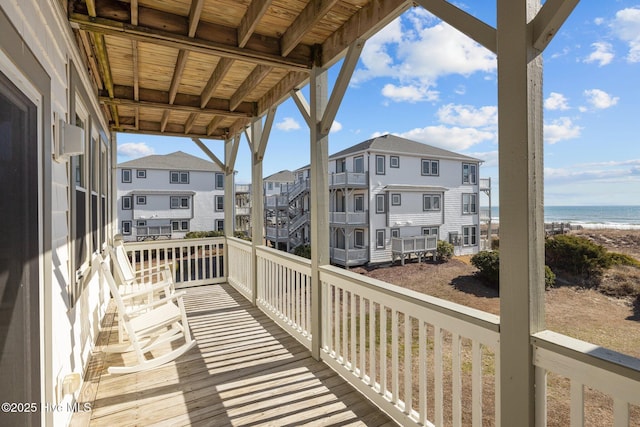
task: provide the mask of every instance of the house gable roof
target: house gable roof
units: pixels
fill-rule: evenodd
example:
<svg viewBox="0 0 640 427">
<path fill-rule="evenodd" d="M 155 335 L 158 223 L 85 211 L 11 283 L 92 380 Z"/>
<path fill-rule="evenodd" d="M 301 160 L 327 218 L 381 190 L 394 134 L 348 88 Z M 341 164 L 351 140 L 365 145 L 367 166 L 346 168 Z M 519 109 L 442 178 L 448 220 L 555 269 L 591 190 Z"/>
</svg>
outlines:
<svg viewBox="0 0 640 427">
<path fill-rule="evenodd" d="M 291 182 L 295 181 L 295 176 L 293 172 L 289 170 L 282 170 L 280 171 L 275 173 L 271 175 L 264 178 L 263 181 L 267 182 L 271 181 L 272 182 Z"/>
<path fill-rule="evenodd" d="M 415 141 L 388 134 L 377 137 L 372 138 L 347 148 L 332 155 L 328 158 L 334 159 L 351 155 L 361 152 L 369 151 L 376 152 L 382 152 L 390 154 L 400 154 L 422 156 L 427 157 L 452 159 L 466 161 L 480 162 L 482 160 L 454 152 Z"/>
<path fill-rule="evenodd" d="M 216 172 L 221 170 L 216 164 L 195 156 L 179 151 L 172 153 L 163 155 L 152 155 L 136 159 L 118 164 L 118 168 L 156 169 L 167 170 L 179 170 Z"/>
</svg>

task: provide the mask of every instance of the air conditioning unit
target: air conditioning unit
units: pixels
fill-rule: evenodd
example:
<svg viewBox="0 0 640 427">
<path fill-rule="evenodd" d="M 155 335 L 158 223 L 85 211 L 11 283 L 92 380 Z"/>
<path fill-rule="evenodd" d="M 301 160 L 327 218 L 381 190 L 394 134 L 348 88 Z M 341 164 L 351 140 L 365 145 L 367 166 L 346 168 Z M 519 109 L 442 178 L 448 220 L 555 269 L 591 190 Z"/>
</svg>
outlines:
<svg viewBox="0 0 640 427">
<path fill-rule="evenodd" d="M 67 160 L 72 156 L 84 154 L 85 143 L 84 138 L 85 133 L 83 128 L 64 122 L 61 118 L 58 122 L 57 142 L 55 148 L 54 155 L 57 160 Z"/>
</svg>

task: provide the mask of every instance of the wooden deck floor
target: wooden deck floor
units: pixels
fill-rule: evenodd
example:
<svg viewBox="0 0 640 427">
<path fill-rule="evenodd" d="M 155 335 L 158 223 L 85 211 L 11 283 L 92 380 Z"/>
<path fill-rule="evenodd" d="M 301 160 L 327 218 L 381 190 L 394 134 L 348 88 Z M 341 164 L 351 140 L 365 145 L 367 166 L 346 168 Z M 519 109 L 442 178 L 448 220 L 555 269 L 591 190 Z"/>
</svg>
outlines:
<svg viewBox="0 0 640 427">
<path fill-rule="evenodd" d="M 108 365 L 128 363 L 126 356 L 96 352 L 91 360 L 88 375 L 79 401 L 91 403 L 92 411 L 74 414 L 71 425 L 112 426 L 177 426 L 181 425 L 206 426 L 391 426 L 395 424 L 322 362 L 315 361 L 307 350 L 255 308 L 228 284 L 189 288 L 185 301 L 192 331 L 198 342 L 196 347 L 175 361 L 151 371 L 122 375 L 111 375 L 106 372 Z M 106 327 L 98 339 L 98 350 L 117 339 L 111 311 L 105 318 Z"/>
</svg>

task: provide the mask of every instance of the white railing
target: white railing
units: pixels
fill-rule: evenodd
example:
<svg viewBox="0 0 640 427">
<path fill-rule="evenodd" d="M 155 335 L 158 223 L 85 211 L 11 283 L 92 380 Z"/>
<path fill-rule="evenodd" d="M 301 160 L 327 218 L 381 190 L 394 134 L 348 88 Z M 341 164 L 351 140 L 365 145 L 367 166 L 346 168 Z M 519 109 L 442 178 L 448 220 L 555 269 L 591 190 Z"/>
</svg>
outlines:
<svg viewBox="0 0 640 427">
<path fill-rule="evenodd" d="M 228 264 L 227 281 L 247 299 L 252 300 L 253 293 L 251 284 L 253 280 L 252 265 L 251 259 L 252 255 L 252 247 L 251 242 L 229 237 L 227 240 L 227 252 Z"/>
<path fill-rule="evenodd" d="M 336 248 L 331 248 L 330 253 L 331 261 L 339 264 L 347 266 L 359 264 L 363 264 L 369 261 L 368 254 L 368 248 L 366 247 L 364 248 L 349 248 L 348 250 L 344 249 Z"/>
<path fill-rule="evenodd" d="M 172 233 L 172 228 L 169 224 L 165 226 L 159 225 L 157 226 L 136 226 L 136 238 L 141 241 L 149 239 L 152 240 L 156 239 L 160 237 L 171 237 Z"/>
<path fill-rule="evenodd" d="M 492 219 L 491 216 L 491 210 L 487 207 L 481 207 L 479 213 L 480 221 L 488 221 Z"/>
<path fill-rule="evenodd" d="M 310 260 L 265 247 L 258 247 L 257 252 L 257 287 L 258 291 L 257 300 L 258 304 L 263 311 L 284 329 L 309 349 L 311 348 L 311 334 L 310 330 L 311 324 L 311 265 Z"/>
<path fill-rule="evenodd" d="M 224 262 L 224 238 L 216 238 L 190 239 L 163 240 L 140 242 L 130 242 L 124 243 L 135 271 L 143 273 L 157 271 L 157 267 L 165 265 L 170 266 L 173 272 L 177 288 L 206 284 L 221 283 L 225 281 Z"/>
<path fill-rule="evenodd" d="M 330 175 L 329 185 L 333 186 L 342 185 L 367 186 L 367 173 L 347 172 L 340 172 L 338 173 L 334 173 Z"/>
<path fill-rule="evenodd" d="M 286 196 L 278 195 L 271 195 L 265 197 L 265 207 L 270 208 L 281 208 L 288 207 L 289 205 L 288 199 Z"/>
<path fill-rule="evenodd" d="M 334 267 L 324 265 L 320 272 L 323 299 L 322 304 L 323 360 L 401 424 L 444 425 L 444 419 L 453 426 L 468 425 L 482 425 L 483 421 L 499 419 L 499 320 L 496 316 L 405 289 Z M 496 402 L 495 407 L 483 403 L 483 393 L 492 392 Z M 444 414 L 445 400 L 451 404 L 451 413 Z M 482 389 L 485 382 L 495 385 L 495 390 Z"/>
<path fill-rule="evenodd" d="M 289 237 L 289 233 L 286 227 L 266 227 L 266 236 L 267 238 L 278 239 L 286 239 Z"/>
<path fill-rule="evenodd" d="M 336 224 L 358 225 L 359 224 L 367 224 L 367 210 L 362 212 L 329 212 L 330 218 L 330 222 Z"/>
<path fill-rule="evenodd" d="M 481 190 L 490 190 L 491 188 L 491 179 L 489 178 L 481 178 L 479 184 L 480 191 Z"/>
<path fill-rule="evenodd" d="M 640 425 L 640 360 L 600 347 L 550 331 L 544 331 L 533 335 L 532 340 L 536 382 L 536 418 L 540 427 L 546 425 L 548 407 L 558 413 L 559 398 L 550 400 L 547 391 L 547 374 L 553 374 L 570 380 L 570 396 L 561 410 L 568 415 L 566 425 L 583 426 L 590 410 L 592 419 L 597 419 L 600 425 L 625 426 Z M 632 417 L 632 405 L 636 406 Z M 605 394 L 604 398 L 597 394 Z"/>
<path fill-rule="evenodd" d="M 236 206 L 235 209 L 235 214 L 238 215 L 250 215 L 251 213 L 251 207 L 246 206 L 240 207 Z"/>
<path fill-rule="evenodd" d="M 305 212 L 304 214 L 300 215 L 291 222 L 289 226 L 289 233 L 292 233 L 305 224 L 309 222 L 309 212 Z"/>
<path fill-rule="evenodd" d="M 251 185 L 249 184 L 235 184 L 235 192 L 238 193 L 250 193 L 251 191 Z"/>
</svg>

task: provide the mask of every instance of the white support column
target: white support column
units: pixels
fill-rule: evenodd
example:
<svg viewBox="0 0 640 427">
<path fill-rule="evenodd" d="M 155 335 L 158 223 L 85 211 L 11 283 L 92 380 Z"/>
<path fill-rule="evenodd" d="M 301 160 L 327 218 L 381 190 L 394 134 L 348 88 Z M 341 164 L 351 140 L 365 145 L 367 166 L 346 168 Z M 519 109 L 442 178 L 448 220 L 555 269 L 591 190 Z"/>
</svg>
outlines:
<svg viewBox="0 0 640 427">
<path fill-rule="evenodd" d="M 259 154 L 259 149 L 262 132 L 262 121 L 258 118 L 252 122 L 249 132 L 251 136 L 250 141 L 252 161 L 252 185 L 251 190 L 252 212 L 252 228 L 251 232 L 252 242 L 252 270 L 253 274 L 252 285 L 252 304 L 256 306 L 257 300 L 257 286 L 258 280 L 257 273 L 257 247 L 264 245 L 264 200 L 263 177 L 263 158 Z"/>
<path fill-rule="evenodd" d="M 231 139 L 225 140 L 225 163 L 224 196 L 224 233 L 226 237 L 231 237 L 234 235 L 235 227 L 235 191 L 234 172 L 235 162 L 240 138 L 238 134 L 233 140 Z"/>
<path fill-rule="evenodd" d="M 540 0 L 497 0 L 498 93 L 499 120 L 500 202 L 500 300 L 501 328 L 500 351 L 500 421 L 502 425 L 535 426 L 535 385 L 530 336 L 544 327 L 544 260 L 542 124 L 542 53 L 533 48 L 532 32 L 527 24 L 540 8 Z"/>
<path fill-rule="evenodd" d="M 311 300 L 312 304 L 311 309 L 312 356 L 319 361 L 322 342 L 322 320 L 321 289 L 319 277 L 319 267 L 330 263 L 329 254 L 329 215 L 328 211 L 329 203 L 328 160 L 328 128 L 324 133 L 322 127 L 322 121 L 328 101 L 328 72 L 327 68 L 313 67 L 310 78 L 310 118 L 312 125 L 310 129 L 310 153 L 311 171 L 310 194 L 310 211 L 311 273 L 312 291 Z"/>
</svg>

